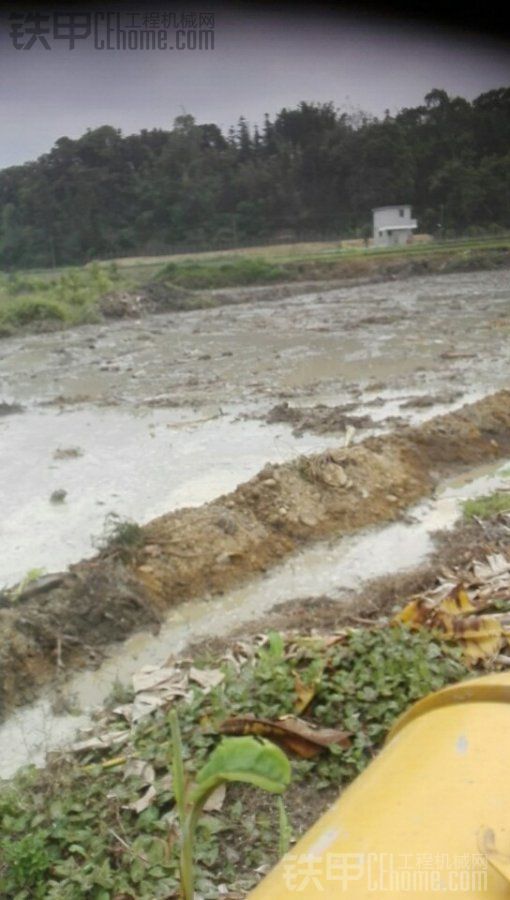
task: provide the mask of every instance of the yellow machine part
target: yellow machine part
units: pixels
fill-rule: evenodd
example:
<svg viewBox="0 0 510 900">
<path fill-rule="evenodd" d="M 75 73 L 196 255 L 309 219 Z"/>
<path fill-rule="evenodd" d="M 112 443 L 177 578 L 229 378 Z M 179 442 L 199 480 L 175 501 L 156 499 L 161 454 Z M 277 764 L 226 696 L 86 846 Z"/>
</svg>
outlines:
<svg viewBox="0 0 510 900">
<path fill-rule="evenodd" d="M 251 900 L 288 900 L 324 898 L 415 898 L 421 900 L 443 896 L 510 900 L 510 673 L 486 676 L 448 687 L 419 701 L 398 719 L 378 756 L 250 894 Z"/>
</svg>

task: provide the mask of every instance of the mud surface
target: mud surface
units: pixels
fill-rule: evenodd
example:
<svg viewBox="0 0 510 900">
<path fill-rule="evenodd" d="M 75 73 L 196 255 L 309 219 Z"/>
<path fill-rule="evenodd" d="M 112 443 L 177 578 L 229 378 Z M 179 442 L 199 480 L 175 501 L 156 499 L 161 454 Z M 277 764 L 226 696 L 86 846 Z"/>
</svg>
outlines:
<svg viewBox="0 0 510 900">
<path fill-rule="evenodd" d="M 419 277 L 388 283 L 354 286 L 278 299 L 278 287 L 242 291 L 243 304 L 80 327 L 71 331 L 7 339 L 0 343 L 1 402 L 47 404 L 59 410 L 85 403 L 129 407 L 136 405 L 164 408 L 238 405 L 245 412 L 247 404 L 267 404 L 267 409 L 282 399 L 318 403 L 363 402 L 362 392 L 369 391 L 368 401 L 391 391 L 403 391 L 403 401 L 411 394 L 437 396 L 478 386 L 486 392 L 503 384 L 510 326 L 510 280 L 508 270 Z"/>
<path fill-rule="evenodd" d="M 12 403 L 0 402 L 0 416 L 5 416 L 20 413 L 23 411 L 23 407 L 17 403 Z"/>
<path fill-rule="evenodd" d="M 300 435 L 305 431 L 311 431 L 319 434 L 338 433 L 346 432 L 348 428 L 373 428 L 375 423 L 369 415 L 354 415 L 350 413 L 357 408 L 357 403 L 351 403 L 340 406 L 330 407 L 324 404 L 318 404 L 313 407 L 291 407 L 286 400 L 270 409 L 265 418 L 266 422 L 270 424 L 284 422 L 292 425 L 294 436 Z"/>
<path fill-rule="evenodd" d="M 507 385 L 510 286 L 507 270 L 417 277 L 375 284 L 359 283 L 296 295 L 297 285 L 229 291 L 223 307 L 136 318 L 136 308 L 120 321 L 63 332 L 6 339 L 0 343 L 0 475 L 2 496 L 0 586 L 22 581 L 24 589 L 0 597 L 0 700 L 3 712 L 34 697 L 39 686 L 79 666 L 96 663 L 107 644 L 146 626 L 157 629 L 169 607 L 192 597 L 202 600 L 241 584 L 310 542 L 399 518 L 408 506 L 430 493 L 437 479 L 448 472 L 505 455 L 508 449 L 508 394 L 503 394 L 464 414 L 421 425 L 436 414 L 453 410 Z M 93 554 L 106 514 L 112 511 L 146 524 L 139 547 L 115 546 L 67 571 L 68 565 Z M 55 492 L 64 492 L 63 503 L 49 502 Z M 57 579 L 32 571 L 63 572 Z"/>
<path fill-rule="evenodd" d="M 51 572 L 93 554 L 108 512 L 144 522 L 177 507 L 205 503 L 253 476 L 267 462 L 282 462 L 300 454 L 336 447 L 347 429 L 354 443 L 367 436 L 419 422 L 506 386 L 510 321 L 510 288 L 508 270 L 420 277 L 318 291 L 302 284 L 291 289 L 310 292 L 289 298 L 282 286 L 233 291 L 238 305 L 125 320 L 63 332 L 0 341 L 0 400 L 7 415 L 0 416 L 0 490 L 3 502 L 0 523 L 0 586 L 15 583 L 35 568 Z M 270 425 L 265 422 L 269 412 L 287 403 L 287 412 Z M 79 456 L 56 457 L 57 449 L 77 447 Z M 63 503 L 50 503 L 52 493 L 66 491 Z"/>
<path fill-rule="evenodd" d="M 111 641 L 122 639 L 138 627 L 150 625 L 157 629 L 168 607 L 192 598 L 217 595 L 276 564 L 308 542 L 329 536 L 347 534 L 367 525 L 395 520 L 412 504 L 432 491 L 438 478 L 458 469 L 510 454 L 510 392 L 504 391 L 476 403 L 396 434 L 369 438 L 358 445 L 300 457 L 289 463 L 267 466 L 256 476 L 230 493 L 201 507 L 180 510 L 158 518 L 136 532 L 136 541 L 121 534 L 94 559 L 72 566 L 69 572 L 21 589 L 0 611 L 0 701 L 4 716 L 10 708 L 33 697 L 42 684 L 54 679 L 60 669 L 97 662 L 97 653 Z"/>
</svg>

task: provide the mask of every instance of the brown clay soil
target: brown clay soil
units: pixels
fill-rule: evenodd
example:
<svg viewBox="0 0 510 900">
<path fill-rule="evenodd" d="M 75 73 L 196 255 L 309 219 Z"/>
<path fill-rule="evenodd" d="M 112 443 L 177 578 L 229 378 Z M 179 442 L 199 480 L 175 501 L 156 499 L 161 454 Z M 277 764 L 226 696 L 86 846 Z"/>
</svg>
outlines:
<svg viewBox="0 0 510 900">
<path fill-rule="evenodd" d="M 198 508 L 185 508 L 161 517 L 143 527 L 134 546 L 115 541 L 94 558 L 74 565 L 63 575 L 48 576 L 18 592 L 14 602 L 6 597 L 0 605 L 0 715 L 33 698 L 41 686 L 52 681 L 63 666 L 67 670 L 94 662 L 108 643 L 125 638 L 135 629 L 152 624 L 156 630 L 168 607 L 205 594 L 219 594 L 257 573 L 263 572 L 308 542 L 349 533 L 368 525 L 395 520 L 413 503 L 430 493 L 438 479 L 467 467 L 507 455 L 510 449 L 510 391 L 501 391 L 485 399 L 396 434 L 370 438 L 355 446 L 299 458 L 289 463 L 268 466 L 236 490 Z"/>
<path fill-rule="evenodd" d="M 370 415 L 352 415 L 351 411 L 357 409 L 357 404 L 353 402 L 339 406 L 330 407 L 324 404 L 317 404 L 312 407 L 292 407 L 286 400 L 270 408 L 264 419 L 269 424 L 285 422 L 293 426 L 293 434 L 299 436 L 305 431 L 310 431 L 319 434 L 324 434 L 337 432 L 342 433 L 349 427 L 356 428 L 370 428 L 375 425 Z"/>
</svg>

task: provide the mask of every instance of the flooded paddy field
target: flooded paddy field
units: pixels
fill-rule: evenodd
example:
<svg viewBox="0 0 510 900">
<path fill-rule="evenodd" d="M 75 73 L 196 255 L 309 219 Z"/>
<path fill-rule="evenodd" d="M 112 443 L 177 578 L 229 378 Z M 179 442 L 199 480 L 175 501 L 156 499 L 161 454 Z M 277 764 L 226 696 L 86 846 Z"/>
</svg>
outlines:
<svg viewBox="0 0 510 900">
<path fill-rule="evenodd" d="M 351 420 L 356 423 L 354 441 L 383 429 L 418 423 L 438 412 L 447 411 L 506 385 L 510 323 L 510 281 L 507 270 L 427 277 L 348 288 L 276 301 L 267 300 L 195 311 L 0 341 L 0 472 L 2 499 L 0 584 L 9 585 L 33 568 L 57 569 L 92 553 L 109 511 L 144 522 L 170 509 L 206 502 L 250 477 L 267 462 L 281 462 L 297 455 L 338 445 Z M 61 505 L 49 502 L 54 491 L 67 492 Z M 321 416 L 318 403 L 334 413 Z M 301 409 L 303 413 L 296 429 L 296 412 Z"/>
<path fill-rule="evenodd" d="M 510 326 L 510 278 L 507 270 L 416 277 L 271 300 L 267 289 L 251 289 L 252 302 L 90 326 L 73 330 L 4 340 L 0 346 L 0 373 L 3 397 L 33 407 L 49 405 L 59 409 L 83 403 L 121 407 L 190 407 L 218 412 L 227 405 L 269 405 L 283 398 L 295 402 L 346 402 L 368 390 L 371 401 L 392 390 L 423 394 L 499 386 L 505 379 L 504 364 Z"/>
<path fill-rule="evenodd" d="M 274 480 L 272 466 L 287 465 L 308 454 L 335 454 L 340 448 L 404 431 L 508 386 L 508 342 L 510 330 L 510 282 L 508 270 L 422 277 L 325 291 L 270 301 L 267 292 L 245 303 L 5 340 L 0 343 L 0 475 L 2 496 L 0 582 L 6 589 L 36 570 L 53 573 L 95 553 L 109 513 L 144 524 L 184 507 L 196 510 L 222 497 L 221 525 L 227 540 L 237 540 L 228 530 L 250 528 L 228 504 L 233 491 L 270 463 L 264 480 Z M 0 735 L 0 745 L 9 773 L 14 763 L 11 748 L 27 742 L 26 759 L 41 760 L 45 750 L 69 737 L 94 705 L 103 701 L 116 679 L 125 680 L 148 659 L 162 661 L 198 638 L 227 631 L 266 613 L 275 604 L 325 593 L 340 603 L 367 578 L 416 564 L 431 550 L 431 532 L 454 523 L 461 500 L 503 484 L 505 449 L 484 461 L 483 445 L 472 458 L 458 451 L 453 462 L 470 473 L 462 484 L 450 481 L 439 452 L 427 475 L 407 474 L 415 486 L 383 479 L 373 497 L 360 482 L 357 505 L 374 502 L 375 515 L 362 517 L 350 509 L 348 535 L 338 517 L 325 533 L 309 495 L 298 491 L 264 512 L 264 521 L 272 522 L 274 548 L 255 558 L 252 546 L 216 548 L 214 560 L 222 571 L 232 564 L 221 553 L 242 553 L 238 581 L 206 576 L 213 568 L 207 558 L 190 594 L 176 592 L 187 602 L 168 610 L 161 601 L 158 620 L 134 614 L 119 637 L 139 630 L 123 644 L 106 650 L 98 669 L 77 675 L 65 691 L 78 698 L 79 716 L 55 716 L 49 698 L 8 720 Z M 175 519 L 177 563 L 182 581 L 187 554 L 194 552 L 190 519 Z M 137 560 L 146 587 L 161 596 L 170 576 L 158 570 L 158 550 L 152 550 L 156 560 Z M 302 505 L 300 527 L 293 520 L 292 496 Z M 47 645 L 48 671 L 56 668 L 55 647 Z M 158 545 L 157 526 L 149 525 L 150 548 Z M 70 654 L 65 666 L 84 663 Z M 336 488 L 326 479 L 319 490 Z M 195 533 L 208 540 L 208 529 Z M 488 471 L 476 468 L 486 460 Z M 259 508 L 266 502 L 263 488 Z"/>
</svg>

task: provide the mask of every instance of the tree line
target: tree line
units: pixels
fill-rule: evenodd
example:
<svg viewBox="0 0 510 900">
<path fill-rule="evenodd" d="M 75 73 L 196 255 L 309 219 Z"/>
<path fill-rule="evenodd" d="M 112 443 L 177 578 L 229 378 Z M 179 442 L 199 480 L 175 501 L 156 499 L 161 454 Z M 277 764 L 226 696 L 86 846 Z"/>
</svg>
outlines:
<svg viewBox="0 0 510 900">
<path fill-rule="evenodd" d="M 50 151 L 35 161 L 0 171 L 0 267 L 7 269 L 72 264 L 124 255 L 155 254 L 177 250 L 229 247 L 262 241 L 364 236 L 369 233 L 372 207 L 411 202 L 420 230 L 444 235 L 510 228 L 510 87 L 485 92 L 471 102 L 436 88 L 427 94 L 422 105 L 379 117 L 337 110 L 332 103 L 300 103 L 295 109 L 283 109 L 272 119 L 266 115 L 262 128 L 251 128 L 243 117 L 226 135 L 214 124 L 197 124 L 192 115 L 179 115 L 170 130 L 156 129 L 125 136 L 110 125 L 89 130 L 76 141 L 62 136 Z"/>
</svg>

